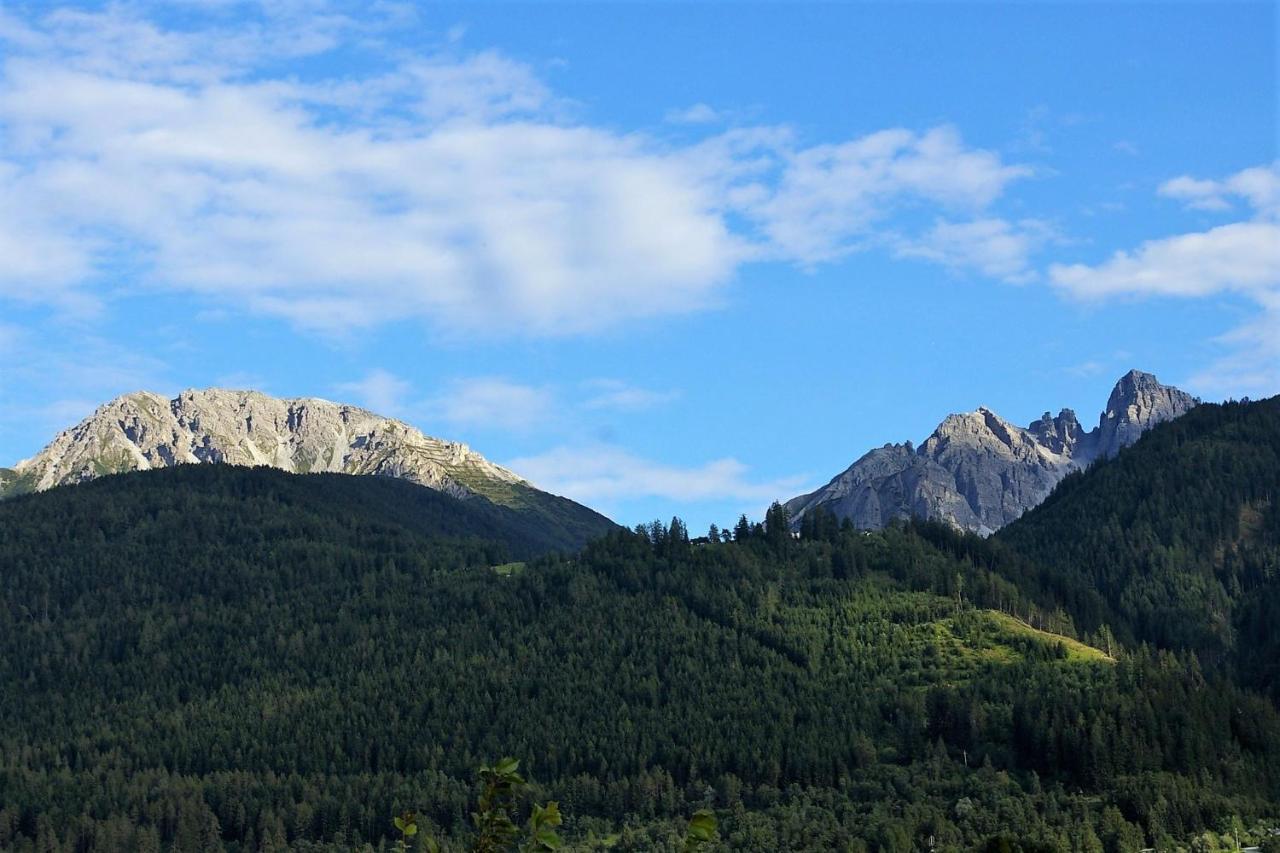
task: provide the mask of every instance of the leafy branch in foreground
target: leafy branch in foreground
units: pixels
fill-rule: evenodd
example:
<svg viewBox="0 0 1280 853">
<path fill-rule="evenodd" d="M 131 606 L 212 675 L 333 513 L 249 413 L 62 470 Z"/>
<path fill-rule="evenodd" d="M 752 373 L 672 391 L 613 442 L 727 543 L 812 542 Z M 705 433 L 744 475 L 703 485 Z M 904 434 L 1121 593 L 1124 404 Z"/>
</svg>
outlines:
<svg viewBox="0 0 1280 853">
<path fill-rule="evenodd" d="M 519 760 L 507 756 L 491 767 L 482 767 L 479 772 L 482 788 L 477 810 L 472 816 L 478 835 L 472 847 L 473 853 L 505 853 L 516 842 L 519 830 L 511 818 L 511 810 L 528 783 L 518 772 Z M 523 853 L 558 850 L 563 845 L 554 828 L 562 823 L 557 803 L 553 801 L 543 806 L 534 805 L 527 827 L 528 837 L 517 849 Z"/>
<path fill-rule="evenodd" d="M 476 809 L 471 816 L 477 833 L 468 849 L 472 853 L 539 853 L 561 850 L 565 844 L 555 829 L 564 822 L 557 801 L 549 801 L 544 805 L 532 804 L 530 815 L 526 823 L 523 843 L 519 840 L 521 832 L 510 815 L 529 784 L 518 771 L 519 760 L 507 757 L 490 766 L 480 768 L 479 775 L 482 786 Z M 711 810 L 703 809 L 696 812 L 690 820 L 682 848 L 683 853 L 701 853 L 718 839 L 718 822 Z M 396 850 L 409 851 L 418 832 L 415 812 L 405 812 L 392 820 L 400 836 L 396 843 Z M 440 853 L 439 842 L 427 836 L 422 836 L 422 849 L 428 853 Z"/>
<path fill-rule="evenodd" d="M 418 832 L 415 812 L 406 812 L 394 818 L 393 822 L 395 827 L 400 834 L 400 838 L 396 842 L 396 851 L 406 851 L 410 849 L 411 840 Z M 425 841 L 428 850 L 439 849 L 433 840 L 428 839 Z"/>
<path fill-rule="evenodd" d="M 563 821 L 556 801 L 550 801 L 544 805 L 532 804 L 523 842 L 519 841 L 520 831 L 510 815 L 529 784 L 518 771 L 519 760 L 507 757 L 490 766 L 480 767 L 481 790 L 476 809 L 471 815 L 476 833 L 468 849 L 472 853 L 542 853 L 561 849 L 563 842 L 555 830 Z M 418 832 L 415 813 L 407 812 L 393 819 L 393 823 L 400 835 L 396 850 L 409 851 Z M 440 846 L 434 838 L 422 836 L 422 849 L 428 853 L 438 853 Z"/>
</svg>

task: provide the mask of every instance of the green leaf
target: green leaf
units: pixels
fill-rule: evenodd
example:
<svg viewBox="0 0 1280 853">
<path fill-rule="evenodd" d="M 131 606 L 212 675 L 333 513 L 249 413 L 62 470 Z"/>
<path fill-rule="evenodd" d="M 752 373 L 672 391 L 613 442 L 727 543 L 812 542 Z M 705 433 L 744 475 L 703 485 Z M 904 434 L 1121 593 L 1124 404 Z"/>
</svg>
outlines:
<svg viewBox="0 0 1280 853">
<path fill-rule="evenodd" d="M 563 845 L 562 839 L 552 829 L 548 828 L 539 832 L 536 838 L 538 845 L 545 850 L 559 850 Z"/>
<path fill-rule="evenodd" d="M 545 806 L 533 805 L 530 820 L 530 824 L 536 833 L 543 825 L 552 827 L 561 825 L 562 817 L 556 801 L 550 801 Z"/>
<path fill-rule="evenodd" d="M 418 830 L 417 824 L 410 823 L 403 830 L 405 835 L 411 837 L 417 834 Z"/>
<path fill-rule="evenodd" d="M 405 828 L 405 824 L 402 818 L 397 816 L 393 820 L 396 829 L 403 832 Z"/>
<path fill-rule="evenodd" d="M 515 773 L 518 770 L 520 762 L 516 759 L 511 757 L 506 757 L 497 762 L 493 769 L 496 774 L 503 776 L 508 776 Z"/>
</svg>

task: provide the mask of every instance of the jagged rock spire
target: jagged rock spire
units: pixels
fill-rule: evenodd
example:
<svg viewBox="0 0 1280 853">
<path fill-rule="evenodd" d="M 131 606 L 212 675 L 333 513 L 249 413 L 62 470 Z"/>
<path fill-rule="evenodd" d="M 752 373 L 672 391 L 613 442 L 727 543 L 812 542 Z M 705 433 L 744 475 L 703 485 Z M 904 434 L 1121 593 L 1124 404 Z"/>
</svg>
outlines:
<svg viewBox="0 0 1280 853">
<path fill-rule="evenodd" d="M 888 445 L 865 455 L 821 489 L 786 502 L 794 521 L 818 505 L 866 530 L 879 528 L 896 518 L 917 517 L 941 520 L 986 535 L 1038 504 L 1066 474 L 1100 457 L 1110 457 L 1138 439 L 1150 427 L 1190 411 L 1199 401 L 1179 389 L 1161 384 L 1153 375 L 1133 369 L 1116 383 L 1097 427 L 1086 433 L 1072 410 L 1064 408 L 1055 419 L 1049 412 L 1023 430 L 984 407 L 969 413 L 949 415 L 917 450 L 907 445 Z"/>
</svg>

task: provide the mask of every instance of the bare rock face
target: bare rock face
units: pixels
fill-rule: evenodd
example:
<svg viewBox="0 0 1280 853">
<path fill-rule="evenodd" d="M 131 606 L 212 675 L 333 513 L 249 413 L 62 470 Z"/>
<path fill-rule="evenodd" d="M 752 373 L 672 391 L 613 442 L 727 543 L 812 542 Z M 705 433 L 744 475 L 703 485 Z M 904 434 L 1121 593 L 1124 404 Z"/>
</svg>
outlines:
<svg viewBox="0 0 1280 853">
<path fill-rule="evenodd" d="M 430 437 L 407 424 L 352 406 L 312 398 L 278 399 L 254 391 L 188 390 L 171 400 L 147 391 L 125 395 L 102 406 L 83 422 L 61 433 L 37 455 L 0 472 L 0 496 L 40 490 L 120 472 L 199 463 L 221 463 L 270 466 L 292 472 L 334 472 L 396 476 L 461 498 L 480 493 L 502 504 L 502 495 L 517 486 L 532 488 L 516 474 L 490 462 L 463 444 Z"/>
<path fill-rule="evenodd" d="M 1073 455 L 1081 444 L 1086 435 L 1074 412 L 1070 409 L 1063 409 L 1056 418 L 1051 417 L 1047 410 L 1040 419 L 1029 426 L 1028 431 L 1034 435 L 1037 441 L 1057 454 Z"/>
<path fill-rule="evenodd" d="M 862 529 L 879 529 L 895 518 L 915 517 L 942 521 L 986 536 L 1040 503 L 1066 474 L 1100 457 L 1110 457 L 1135 441 L 1150 427 L 1190 411 L 1199 401 L 1177 389 L 1162 385 L 1151 375 L 1132 370 L 1117 382 L 1098 427 L 1086 433 L 1072 411 L 1064 408 L 1055 419 L 1048 412 L 1026 428 L 1014 426 L 986 408 L 948 416 L 917 450 L 908 443 L 871 451 L 821 489 L 786 502 L 795 523 L 818 505 Z"/>
<path fill-rule="evenodd" d="M 1153 375 L 1133 370 L 1120 379 L 1110 395 L 1106 409 L 1100 419 L 1097 455 L 1114 456 L 1121 449 L 1134 443 L 1141 434 L 1155 424 L 1180 416 L 1199 403 L 1197 399 L 1175 388 L 1160 384 Z"/>
</svg>

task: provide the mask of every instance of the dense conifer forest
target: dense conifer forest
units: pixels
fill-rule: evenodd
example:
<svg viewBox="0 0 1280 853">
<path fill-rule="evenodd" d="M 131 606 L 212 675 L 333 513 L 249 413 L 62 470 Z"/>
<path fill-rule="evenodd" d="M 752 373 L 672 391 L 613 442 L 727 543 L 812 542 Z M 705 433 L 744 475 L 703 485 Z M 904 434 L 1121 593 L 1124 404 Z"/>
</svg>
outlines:
<svg viewBox="0 0 1280 853">
<path fill-rule="evenodd" d="M 1207 850 L 1250 840 L 1273 848 L 1280 823 L 1280 715 L 1275 707 L 1280 400 L 1201 407 L 1151 433 L 1117 459 L 1068 479 L 1044 505 L 990 541 L 921 523 L 862 533 L 815 513 L 794 540 L 778 505 L 760 525 L 742 518 L 731 534 L 691 537 L 679 520 L 609 533 L 571 556 L 565 538 L 480 500 L 462 502 L 398 481 L 202 465 L 121 476 L 0 503 L 0 850 L 389 850 L 398 836 L 392 817 L 414 811 L 421 838 L 464 850 L 475 805 L 475 768 L 511 754 L 530 781 L 529 802 L 558 802 L 567 850 L 680 850 L 692 813 L 714 812 L 722 850 L 917 850 L 1068 851 Z"/>
<path fill-rule="evenodd" d="M 999 538 L 1028 559 L 1037 587 L 1065 603 L 1082 630 L 1093 631 L 1107 623 L 1123 642 L 1147 641 L 1168 648 L 1195 651 L 1204 665 L 1237 669 L 1244 683 L 1280 698 L 1280 551 L 1280 396 L 1259 402 L 1201 406 L 1181 418 L 1159 427 L 1112 461 L 1067 478 L 1041 507 L 1001 532 Z"/>
</svg>

